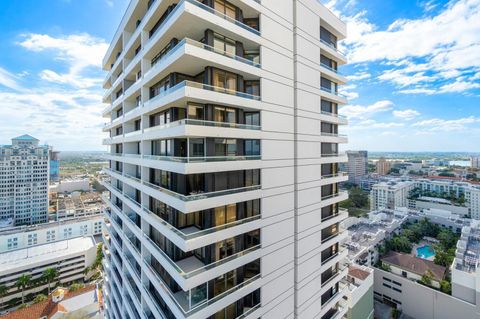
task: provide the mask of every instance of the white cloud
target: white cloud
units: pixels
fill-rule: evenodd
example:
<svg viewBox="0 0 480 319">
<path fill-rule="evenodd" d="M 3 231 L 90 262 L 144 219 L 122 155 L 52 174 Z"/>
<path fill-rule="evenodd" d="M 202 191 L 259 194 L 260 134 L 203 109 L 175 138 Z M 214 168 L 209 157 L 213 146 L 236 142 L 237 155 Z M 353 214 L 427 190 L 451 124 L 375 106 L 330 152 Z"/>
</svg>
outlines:
<svg viewBox="0 0 480 319">
<path fill-rule="evenodd" d="M 54 59 L 58 61 L 64 62 L 68 65 L 69 69 L 68 73 L 60 74 L 52 70 L 44 70 L 40 73 L 40 77 L 44 80 L 55 83 L 64 84 L 68 84 L 78 88 L 86 88 L 91 87 L 101 82 L 101 78 L 94 78 L 85 76 L 86 71 L 91 67 L 95 67 L 99 72 L 103 56 L 108 48 L 108 44 L 102 39 L 98 39 L 87 34 L 70 35 L 65 37 L 54 37 L 44 34 L 27 34 L 19 45 L 33 52 L 48 52 L 52 54 Z"/>
<path fill-rule="evenodd" d="M 368 120 L 362 121 L 356 124 L 354 127 L 360 127 L 364 129 L 381 128 L 388 128 L 403 127 L 405 123 L 391 122 L 379 122 L 375 120 L 370 119 Z"/>
<path fill-rule="evenodd" d="M 368 106 L 354 105 L 347 105 L 341 108 L 340 111 L 341 113 L 349 118 L 354 118 L 365 119 L 370 117 L 377 113 L 382 112 L 390 111 L 393 107 L 393 102 L 386 100 L 382 100 Z"/>
<path fill-rule="evenodd" d="M 343 95 L 347 98 L 347 100 L 351 101 L 359 97 L 359 93 L 352 91 L 357 88 L 357 85 L 353 84 L 349 84 L 351 85 L 345 85 L 340 87 L 339 89 L 339 93 Z"/>
<path fill-rule="evenodd" d="M 347 76 L 347 79 L 351 81 L 357 81 L 367 79 L 371 77 L 371 74 L 370 74 L 366 72 L 360 72 L 353 75 Z"/>
<path fill-rule="evenodd" d="M 448 120 L 443 119 L 435 118 L 414 123 L 413 126 L 415 127 L 419 127 L 427 131 L 440 131 L 444 132 L 455 131 L 460 131 L 467 130 L 469 124 L 480 123 L 480 118 L 475 117 L 471 115 L 470 117 Z"/>
<path fill-rule="evenodd" d="M 407 109 L 405 110 L 395 110 L 394 109 L 393 114 L 395 117 L 407 120 L 415 119 L 414 118 L 419 116 L 421 114 L 417 111 L 412 109 Z"/>
<path fill-rule="evenodd" d="M 15 75 L 0 67 L 0 86 L 4 86 L 11 89 L 16 90 L 21 90 L 21 88 L 19 84 L 18 83 L 18 76 Z"/>
<path fill-rule="evenodd" d="M 475 83 L 463 81 L 456 81 L 456 82 L 444 85 L 440 88 L 440 92 L 443 93 L 448 93 L 457 92 L 455 93 L 467 91 L 474 89 L 480 88 L 480 83 Z"/>
<path fill-rule="evenodd" d="M 349 34 L 342 44 L 349 53 L 349 61 L 355 63 L 378 61 L 386 61 L 385 65 L 393 65 L 395 68 L 386 71 L 377 78 L 381 80 L 390 82 L 401 88 L 419 84 L 426 85 L 432 85 L 438 80 L 447 82 L 467 74 L 473 69 L 478 71 L 480 67 L 480 37 L 480 0 L 459 0 L 450 2 L 444 9 L 434 16 L 428 16 L 417 19 L 399 19 L 393 22 L 385 29 L 381 30 L 367 19 L 365 10 L 343 19 L 347 22 Z M 429 94 L 450 92 L 447 85 L 444 90 L 434 90 L 430 87 L 425 87 L 426 92 L 414 87 L 415 93 Z M 455 84 L 455 93 L 468 90 L 476 86 Z M 427 12 L 436 7 L 436 2 L 428 1 L 422 4 Z M 408 92 L 406 88 L 402 93 Z"/>
<path fill-rule="evenodd" d="M 406 94 L 422 94 L 431 95 L 436 93 L 436 90 L 432 89 L 424 88 L 415 88 L 413 89 L 407 89 L 398 91 L 399 93 Z"/>
</svg>

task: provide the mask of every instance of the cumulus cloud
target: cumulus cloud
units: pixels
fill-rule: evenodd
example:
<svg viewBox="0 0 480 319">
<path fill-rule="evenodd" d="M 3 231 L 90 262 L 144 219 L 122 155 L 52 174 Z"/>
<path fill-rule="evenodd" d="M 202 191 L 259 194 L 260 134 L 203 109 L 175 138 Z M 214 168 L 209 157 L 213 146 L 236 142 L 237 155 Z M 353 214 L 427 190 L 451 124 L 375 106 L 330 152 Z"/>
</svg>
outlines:
<svg viewBox="0 0 480 319">
<path fill-rule="evenodd" d="M 351 63 L 383 62 L 387 66 L 394 67 L 383 71 L 378 77 L 379 80 L 390 82 L 406 93 L 412 90 L 419 94 L 437 94 L 453 92 L 464 92 L 478 87 L 467 83 L 451 85 L 455 88 L 448 87 L 459 77 L 480 69 L 480 37 L 480 0 L 452 0 L 440 11 L 435 15 L 430 15 L 417 19 L 399 19 L 394 21 L 387 27 L 382 29 L 367 19 L 365 10 L 350 16 L 342 17 L 347 23 L 349 34 L 342 44 Z M 438 4 L 434 1 L 427 1 L 422 4 L 426 13 L 432 11 Z M 431 89 L 437 85 L 438 81 L 446 86 L 442 89 Z M 425 90 L 410 87 L 420 84 L 424 86 Z M 341 4 L 331 1 L 331 5 L 336 5 L 338 9 Z"/>
<path fill-rule="evenodd" d="M 38 34 L 30 33 L 23 36 L 23 40 L 18 44 L 31 52 L 49 52 L 55 60 L 67 64 L 68 68 L 68 73 L 61 74 L 53 70 L 43 70 L 39 75 L 43 80 L 60 84 L 67 84 L 79 88 L 89 88 L 101 83 L 101 76 L 97 78 L 85 75 L 87 70 L 91 67 L 93 67 L 100 71 L 101 61 L 109 45 L 102 39 L 96 38 L 88 34 L 77 34 L 60 37 L 54 37 L 44 34 Z"/>
<path fill-rule="evenodd" d="M 407 120 L 410 120 L 415 118 L 419 116 L 421 114 L 417 111 L 412 109 L 407 109 L 405 110 L 395 110 L 392 112 L 395 117 Z"/>
<path fill-rule="evenodd" d="M 436 118 L 420 121 L 413 124 L 414 127 L 418 127 L 430 132 L 437 131 L 443 131 L 441 132 L 450 131 L 460 131 L 467 130 L 470 124 L 480 123 L 480 118 L 475 117 L 473 116 L 463 118 L 447 120 L 443 119 Z"/>
<path fill-rule="evenodd" d="M 382 100 L 368 106 L 354 105 L 347 105 L 341 108 L 340 111 L 341 113 L 349 118 L 353 118 L 364 119 L 368 118 L 380 112 L 384 112 L 388 111 L 392 109 L 394 104 L 388 100 Z"/>
</svg>

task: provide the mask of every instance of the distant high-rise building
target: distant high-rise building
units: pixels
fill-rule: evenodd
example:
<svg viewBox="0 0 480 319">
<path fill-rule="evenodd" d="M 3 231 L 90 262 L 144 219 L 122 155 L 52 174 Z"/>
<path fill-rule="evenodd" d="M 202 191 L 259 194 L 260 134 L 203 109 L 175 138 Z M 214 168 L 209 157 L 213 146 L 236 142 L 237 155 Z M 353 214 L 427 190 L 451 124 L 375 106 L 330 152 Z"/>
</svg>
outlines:
<svg viewBox="0 0 480 319">
<path fill-rule="evenodd" d="M 3 225 L 10 221 L 15 225 L 21 225 L 42 223 L 48 221 L 49 154 L 49 147 L 46 145 L 39 145 L 39 140 L 29 135 L 23 135 L 12 139 L 12 144 L 0 146 L 0 219 Z"/>
<path fill-rule="evenodd" d="M 359 185 L 362 178 L 368 174 L 368 151 L 347 151 L 348 161 L 346 165 L 346 169 L 348 174 L 349 182 Z"/>
<path fill-rule="evenodd" d="M 471 167 L 474 168 L 480 169 L 480 156 L 472 156 L 471 159 Z"/>
<path fill-rule="evenodd" d="M 50 181 L 56 182 L 60 180 L 60 168 L 59 153 L 60 152 L 51 150 L 50 153 Z"/>
<path fill-rule="evenodd" d="M 376 166 L 376 173 L 380 175 L 385 175 L 389 174 L 391 167 L 391 163 L 387 161 L 384 157 L 382 157 L 377 161 Z"/>
<path fill-rule="evenodd" d="M 108 180 L 103 182 L 109 191 L 105 240 L 105 268 L 106 318 L 293 318 L 302 319 L 343 317 L 348 310 L 342 304 L 349 288 L 345 283 L 348 271 L 344 264 L 346 253 L 340 244 L 347 235 L 339 224 L 349 215 L 337 205 L 349 195 L 337 185 L 348 178 L 338 171 L 338 163 L 347 161 L 346 155 L 339 152 L 339 144 L 347 142 L 338 129 L 348 121 L 338 114 L 338 107 L 348 102 L 338 91 L 338 87 L 346 82 L 346 78 L 337 72 L 338 65 L 346 63 L 345 56 L 337 50 L 337 40 L 345 37 L 346 25 L 317 0 L 235 1 L 216 0 L 150 1 L 132 0 L 102 63 L 106 71 L 104 102 L 109 103 L 103 114 L 109 120 L 104 129 L 110 136 L 103 141 L 110 146 Z"/>
</svg>

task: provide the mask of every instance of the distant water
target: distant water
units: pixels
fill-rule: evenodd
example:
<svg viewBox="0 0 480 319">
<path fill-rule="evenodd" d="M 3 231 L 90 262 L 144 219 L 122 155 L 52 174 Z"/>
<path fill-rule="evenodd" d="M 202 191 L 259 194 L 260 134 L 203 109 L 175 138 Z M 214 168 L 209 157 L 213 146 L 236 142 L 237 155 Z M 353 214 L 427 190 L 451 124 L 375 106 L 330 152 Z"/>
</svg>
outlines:
<svg viewBox="0 0 480 319">
<path fill-rule="evenodd" d="M 449 166 L 457 166 L 466 167 L 470 167 L 471 164 L 470 161 L 467 161 L 457 160 L 455 161 L 449 161 Z"/>
</svg>

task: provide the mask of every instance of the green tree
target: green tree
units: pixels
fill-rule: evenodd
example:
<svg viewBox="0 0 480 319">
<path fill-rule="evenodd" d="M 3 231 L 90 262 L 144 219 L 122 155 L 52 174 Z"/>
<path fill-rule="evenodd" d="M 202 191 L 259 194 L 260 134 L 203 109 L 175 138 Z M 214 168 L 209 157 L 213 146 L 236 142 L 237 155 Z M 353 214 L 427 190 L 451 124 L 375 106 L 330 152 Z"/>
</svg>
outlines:
<svg viewBox="0 0 480 319">
<path fill-rule="evenodd" d="M 425 285 L 427 286 L 431 286 L 432 285 L 433 273 L 432 274 L 431 270 L 427 270 L 422 276 L 420 282 Z"/>
<path fill-rule="evenodd" d="M 8 289 L 9 290 L 7 286 L 3 284 L 1 284 L 0 287 L 0 304 L 3 304 L 3 300 L 4 296 L 8 293 Z"/>
<path fill-rule="evenodd" d="M 33 277 L 29 274 L 22 274 L 17 280 L 16 285 L 20 290 L 21 288 L 21 295 L 22 305 L 24 305 L 25 300 L 24 296 L 24 292 L 25 288 L 29 286 L 31 283 L 31 277 Z"/>
<path fill-rule="evenodd" d="M 45 270 L 42 275 L 42 281 L 43 279 L 46 283 L 47 281 L 48 289 L 48 295 L 50 295 L 51 285 L 51 284 L 58 276 L 58 272 L 56 268 L 54 268 L 50 267 Z"/>
<path fill-rule="evenodd" d="M 70 285 L 69 290 L 71 292 L 76 291 L 85 287 L 85 285 L 81 283 L 74 283 Z"/>
<path fill-rule="evenodd" d="M 48 299 L 48 297 L 46 295 L 42 294 L 37 294 L 33 300 L 34 305 L 35 304 L 39 303 Z"/>
<path fill-rule="evenodd" d="M 445 293 L 447 294 L 451 294 L 451 284 L 450 282 L 446 280 L 442 280 L 440 283 L 440 290 Z"/>
</svg>

